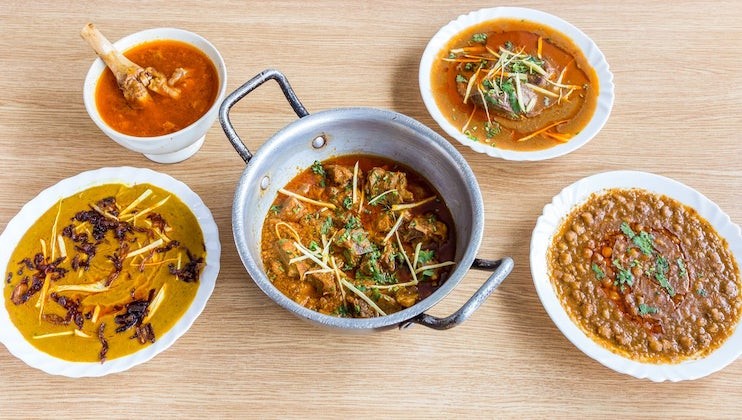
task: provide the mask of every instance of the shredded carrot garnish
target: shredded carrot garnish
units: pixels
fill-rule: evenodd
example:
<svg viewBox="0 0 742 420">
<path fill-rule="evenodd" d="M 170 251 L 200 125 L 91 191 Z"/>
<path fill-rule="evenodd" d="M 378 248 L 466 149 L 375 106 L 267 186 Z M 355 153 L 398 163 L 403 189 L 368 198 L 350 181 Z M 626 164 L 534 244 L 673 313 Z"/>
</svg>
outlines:
<svg viewBox="0 0 742 420">
<path fill-rule="evenodd" d="M 538 135 L 543 133 L 556 126 L 564 123 L 568 121 L 569 120 L 561 120 L 547 126 L 528 135 L 517 140 L 519 142 L 528 140 Z"/>
<path fill-rule="evenodd" d="M 542 50 L 543 38 L 541 37 L 538 38 L 537 47 L 537 55 L 540 60 L 542 57 Z"/>
</svg>

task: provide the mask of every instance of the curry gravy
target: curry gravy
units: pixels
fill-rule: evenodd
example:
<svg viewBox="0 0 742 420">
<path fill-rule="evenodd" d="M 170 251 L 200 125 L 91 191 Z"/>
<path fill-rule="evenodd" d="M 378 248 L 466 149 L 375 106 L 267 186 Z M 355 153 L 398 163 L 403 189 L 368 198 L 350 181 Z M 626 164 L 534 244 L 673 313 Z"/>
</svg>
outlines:
<svg viewBox="0 0 742 420">
<path fill-rule="evenodd" d="M 614 352 L 638 361 L 656 363 L 675 363 L 704 356 L 719 347 L 735 330 L 742 312 L 742 299 L 739 267 L 725 240 L 693 209 L 669 197 L 638 189 L 613 189 L 599 194 L 593 194 L 566 217 L 555 234 L 547 255 L 549 275 L 561 303 L 574 322 L 592 339 Z"/>
<path fill-rule="evenodd" d="M 193 300 L 199 287 L 198 277 L 205 253 L 203 235 L 195 216 L 179 198 L 151 184 L 128 186 L 120 184 L 106 184 L 93 187 L 63 199 L 51 206 L 26 232 L 16 247 L 5 270 L 4 299 L 11 320 L 26 340 L 39 350 L 61 359 L 78 362 L 102 361 L 128 355 L 150 344 L 171 328 L 185 312 Z"/>
</svg>

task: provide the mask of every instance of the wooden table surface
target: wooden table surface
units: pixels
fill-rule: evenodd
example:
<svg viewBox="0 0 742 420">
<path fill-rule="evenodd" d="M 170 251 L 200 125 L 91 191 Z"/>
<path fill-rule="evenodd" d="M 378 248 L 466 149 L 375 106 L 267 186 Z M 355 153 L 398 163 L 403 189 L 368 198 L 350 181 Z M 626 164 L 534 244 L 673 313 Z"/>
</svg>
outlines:
<svg viewBox="0 0 742 420">
<path fill-rule="evenodd" d="M 558 15 L 585 31 L 605 53 L 615 77 L 616 101 L 608 124 L 588 145 L 570 155 L 535 163 L 507 162 L 478 154 L 452 140 L 474 169 L 486 202 L 486 227 L 479 257 L 513 256 L 517 267 L 506 281 L 464 325 L 444 332 L 419 327 L 362 335 L 344 334 L 311 326 L 274 304 L 249 280 L 232 241 L 230 217 L 233 193 L 244 166 L 216 123 L 200 153 L 179 164 L 158 165 L 113 143 L 91 122 L 82 103 L 82 83 L 94 54 L 77 34 L 85 23 L 92 20 L 113 40 L 145 28 L 169 26 L 191 30 L 208 38 L 221 52 L 227 64 L 229 93 L 264 68 L 282 69 L 310 112 L 349 106 L 379 107 L 405 113 L 442 133 L 423 106 L 417 84 L 418 60 L 428 40 L 443 24 L 470 10 L 497 5 L 486 1 L 457 2 L 231 1 L 137 1 L 98 2 L 4 1 L 0 13 L 0 230 L 40 190 L 84 170 L 125 165 L 150 168 L 179 178 L 200 195 L 216 217 L 222 245 L 221 269 L 213 295 L 193 327 L 171 347 L 149 362 L 104 378 L 73 379 L 51 376 L 29 367 L 0 347 L 0 417 L 202 416 L 233 417 L 538 417 L 617 414 L 623 417 L 740 416 L 742 360 L 700 381 L 655 384 L 613 372 L 581 353 L 560 333 L 541 306 L 531 280 L 528 258 L 530 234 L 544 205 L 567 184 L 594 173 L 620 169 L 642 170 L 668 176 L 695 188 L 720 205 L 736 223 L 742 222 L 742 161 L 739 157 L 742 122 L 742 4 L 737 0 L 713 2 L 574 2 L 565 0 L 512 2 Z M 274 83 L 260 89 L 232 111 L 233 120 L 252 150 L 295 118 Z M 430 313 L 443 317 L 458 308 L 483 282 L 487 273 L 472 272 Z"/>
</svg>

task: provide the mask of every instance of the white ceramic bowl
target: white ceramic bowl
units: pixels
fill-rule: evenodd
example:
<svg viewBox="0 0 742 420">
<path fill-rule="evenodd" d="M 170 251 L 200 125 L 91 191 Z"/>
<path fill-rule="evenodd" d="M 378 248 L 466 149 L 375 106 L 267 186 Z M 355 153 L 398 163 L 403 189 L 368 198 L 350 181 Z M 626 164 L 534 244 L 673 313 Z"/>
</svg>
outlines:
<svg viewBox="0 0 742 420">
<path fill-rule="evenodd" d="M 742 328 L 737 327 L 734 333 L 717 349 L 705 357 L 674 364 L 655 364 L 638 362 L 611 352 L 588 337 L 572 320 L 559 301 L 548 274 L 547 251 L 558 228 L 566 215 L 576 206 L 582 203 L 593 193 L 613 188 L 640 188 L 673 198 L 697 211 L 700 216 L 706 219 L 721 237 L 725 238 L 738 264 L 742 261 L 742 234 L 739 227 L 713 202 L 694 189 L 671 179 L 649 173 L 633 171 L 614 171 L 597 174 L 580 180 L 565 188 L 544 207 L 543 213 L 538 219 L 531 238 L 530 253 L 531 272 L 537 293 L 546 311 L 560 330 L 573 344 L 590 357 L 615 371 L 658 382 L 667 380 L 672 381 L 690 380 L 703 377 L 719 370 L 736 360 L 742 353 Z"/>
<path fill-rule="evenodd" d="M 148 159 L 160 163 L 174 163 L 182 161 L 190 157 L 198 151 L 203 144 L 207 132 L 217 117 L 219 106 L 225 95 L 227 83 L 227 75 L 225 63 L 217 49 L 206 39 L 194 33 L 184 30 L 172 28 L 155 28 L 138 32 L 125 37 L 113 44 L 120 51 L 125 51 L 141 43 L 160 39 L 181 41 L 192 45 L 207 55 L 215 65 L 219 79 L 218 93 L 213 105 L 203 116 L 191 125 L 171 134 L 153 137 L 139 137 L 123 134 L 106 125 L 96 107 L 95 94 L 96 86 L 101 75 L 106 67 L 101 59 L 97 58 L 91 66 L 86 76 L 83 88 L 83 98 L 86 109 L 91 118 L 100 129 L 109 137 L 119 144 L 131 150 L 144 154 Z"/>
<path fill-rule="evenodd" d="M 210 211 L 197 194 L 181 182 L 167 175 L 147 169 L 127 167 L 117 167 L 87 171 L 61 181 L 43 191 L 25 205 L 9 223 L 0 236 L 0 265 L 3 271 L 7 267 L 12 254 L 25 232 L 53 205 L 59 200 L 96 185 L 116 182 L 131 185 L 142 183 L 150 183 L 174 194 L 188 206 L 196 217 L 202 230 L 207 254 L 204 268 L 201 274 L 197 293 L 191 305 L 171 329 L 157 338 L 156 342 L 130 355 L 109 360 L 104 363 L 94 362 L 71 362 L 54 357 L 37 349 L 24 338 L 9 318 L 5 298 L 0 305 L 0 340 L 12 354 L 31 366 L 51 374 L 73 377 L 94 377 L 122 371 L 147 361 L 170 346 L 182 335 L 186 332 L 202 311 L 213 290 L 219 270 L 221 248 L 217 228 Z"/>
<path fill-rule="evenodd" d="M 571 24 L 553 15 L 533 9 L 514 7 L 498 7 L 478 10 L 460 16 L 440 29 L 429 42 L 423 53 L 419 69 L 419 82 L 422 98 L 430 114 L 447 134 L 463 144 L 478 152 L 494 157 L 517 161 L 532 161 L 549 159 L 569 153 L 583 146 L 601 130 L 610 115 L 614 100 L 614 92 L 613 77 L 605 57 L 595 43 L 583 32 Z M 579 47 L 589 63 L 595 70 L 599 80 L 599 94 L 595 111 L 593 116 L 585 128 L 568 142 L 548 149 L 535 151 L 518 151 L 502 149 L 469 139 L 442 114 L 434 98 L 431 83 L 431 74 L 434 62 L 439 53 L 454 36 L 471 27 L 484 22 L 503 18 L 522 19 L 552 28 L 567 36 Z"/>
</svg>

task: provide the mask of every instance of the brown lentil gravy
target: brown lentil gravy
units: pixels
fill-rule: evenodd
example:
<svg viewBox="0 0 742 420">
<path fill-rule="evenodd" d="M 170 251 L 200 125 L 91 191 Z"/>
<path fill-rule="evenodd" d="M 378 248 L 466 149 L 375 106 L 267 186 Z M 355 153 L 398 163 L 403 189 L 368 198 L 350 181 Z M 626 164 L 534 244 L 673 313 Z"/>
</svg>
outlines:
<svg viewBox="0 0 742 420">
<path fill-rule="evenodd" d="M 591 196 L 568 215 L 557 230 L 547 254 L 549 275 L 562 305 L 576 324 L 595 341 L 614 352 L 634 360 L 653 363 L 677 363 L 687 359 L 703 357 L 718 347 L 733 333 L 742 312 L 741 284 L 738 266 L 725 240 L 693 209 L 671 198 L 639 189 L 611 189 Z"/>
</svg>

